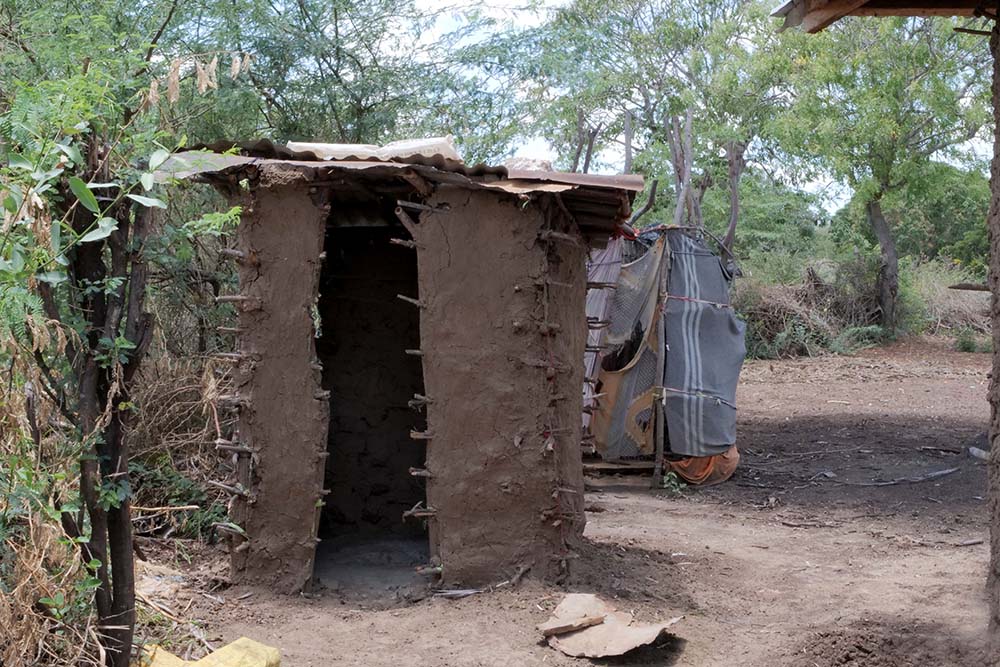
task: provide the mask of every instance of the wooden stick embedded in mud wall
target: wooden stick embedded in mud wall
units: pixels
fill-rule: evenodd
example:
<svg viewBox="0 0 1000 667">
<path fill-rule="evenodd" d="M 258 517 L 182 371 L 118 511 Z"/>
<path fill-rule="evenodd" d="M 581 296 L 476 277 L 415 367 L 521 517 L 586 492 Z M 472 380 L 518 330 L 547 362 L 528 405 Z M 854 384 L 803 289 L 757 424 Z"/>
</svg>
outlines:
<svg viewBox="0 0 1000 667">
<path fill-rule="evenodd" d="M 557 471 L 556 484 L 552 492 L 554 507 L 541 511 L 542 519 L 558 530 L 562 547 L 552 558 L 559 563 L 560 573 L 565 573 L 568 567 L 567 546 L 572 523 L 578 518 L 565 507 L 561 491 L 566 485 L 559 472 L 557 448 L 561 447 L 560 452 L 567 452 L 568 443 L 567 433 L 572 432 L 573 428 L 560 424 L 558 407 L 565 397 L 557 381 L 559 375 L 569 370 L 565 364 L 555 356 L 554 341 L 562 332 L 559 324 L 551 321 L 552 287 L 573 288 L 573 284 L 554 279 L 553 264 L 549 260 L 550 254 L 554 252 L 556 243 L 568 244 L 573 247 L 582 247 L 581 238 L 575 234 L 553 230 L 553 216 L 546 216 L 544 227 L 538 234 L 538 238 L 544 248 L 541 279 L 534 282 L 540 292 L 542 311 L 542 321 L 538 323 L 538 329 L 545 351 L 545 359 L 525 359 L 522 363 L 538 368 L 544 372 L 548 400 L 545 431 L 540 435 L 545 439 L 541 451 L 542 457 L 554 456 L 553 464 Z"/>
<path fill-rule="evenodd" d="M 428 518 L 433 517 L 437 514 L 437 510 L 432 507 L 423 507 L 423 501 L 416 504 L 413 508 L 404 512 L 402 516 L 404 520 L 411 517 L 420 518 Z"/>
<path fill-rule="evenodd" d="M 405 200 L 397 200 L 397 207 L 404 208 L 408 208 L 421 211 L 434 212 L 438 210 L 434 207 L 429 205 Z"/>
<path fill-rule="evenodd" d="M 408 407 L 414 409 L 418 409 L 434 402 L 428 397 L 418 393 L 414 393 L 414 398 L 408 401 Z"/>
<path fill-rule="evenodd" d="M 234 442 L 219 439 L 215 441 L 215 449 L 218 451 L 224 451 L 233 452 L 239 454 L 253 454 L 253 450 L 248 447 L 242 445 Z"/>
<path fill-rule="evenodd" d="M 395 214 L 400 221 L 410 234 L 415 237 L 416 234 L 417 224 L 409 214 L 401 207 L 397 206 L 394 211 Z"/>
<path fill-rule="evenodd" d="M 223 361 L 238 363 L 249 357 L 247 355 L 237 352 L 220 352 L 216 353 L 211 353 L 211 358 Z"/>
<path fill-rule="evenodd" d="M 419 308 L 424 308 L 425 304 L 421 300 L 406 296 L 401 294 L 397 294 L 397 298 L 407 302 Z"/>
</svg>

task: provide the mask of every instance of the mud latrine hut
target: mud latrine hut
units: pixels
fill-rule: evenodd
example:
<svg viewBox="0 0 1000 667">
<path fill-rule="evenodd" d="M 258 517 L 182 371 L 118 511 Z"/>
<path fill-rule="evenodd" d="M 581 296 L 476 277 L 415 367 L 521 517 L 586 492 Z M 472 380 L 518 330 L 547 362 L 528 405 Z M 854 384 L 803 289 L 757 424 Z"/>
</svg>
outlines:
<svg viewBox="0 0 1000 667">
<path fill-rule="evenodd" d="M 583 362 L 587 336 L 585 259 L 589 245 L 603 245 L 625 219 L 643 180 L 634 176 L 598 176 L 463 165 L 447 144 L 407 143 L 386 148 L 301 145 L 291 148 L 261 142 L 243 147 L 238 155 L 202 151 L 176 154 L 167 165 L 173 176 L 208 181 L 245 208 L 231 255 L 239 263 L 240 293 L 227 296 L 238 308 L 238 342 L 231 358 L 239 367 L 239 427 L 226 447 L 235 455 L 239 481 L 231 515 L 246 533 L 233 539 L 232 569 L 235 580 L 269 584 L 290 592 L 308 587 L 324 545 L 367 544 L 386 551 L 415 545 L 424 572 L 440 575 L 442 583 L 487 584 L 530 570 L 536 576 L 554 575 L 566 568 L 584 524 L 580 441 Z"/>
</svg>

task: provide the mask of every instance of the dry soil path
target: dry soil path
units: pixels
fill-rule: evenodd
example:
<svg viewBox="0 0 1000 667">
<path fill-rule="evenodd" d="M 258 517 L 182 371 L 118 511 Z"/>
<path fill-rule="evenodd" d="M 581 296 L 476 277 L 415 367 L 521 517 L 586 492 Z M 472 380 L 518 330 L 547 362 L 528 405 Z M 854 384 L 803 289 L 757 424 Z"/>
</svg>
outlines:
<svg viewBox="0 0 1000 667">
<path fill-rule="evenodd" d="M 544 620 L 565 590 L 596 592 L 648 620 L 685 614 L 674 639 L 608 664 L 711 666 L 749 665 L 874 666 L 988 664 L 976 651 L 985 629 L 984 576 L 987 561 L 984 466 L 965 453 L 987 426 L 987 355 L 954 353 L 943 343 L 923 342 L 870 351 L 856 357 L 749 363 L 739 392 L 742 465 L 735 478 L 723 486 L 676 495 L 649 492 L 636 477 L 589 479 L 587 545 L 572 581 L 562 588 L 527 582 L 515 591 L 505 590 L 454 601 L 431 599 L 374 611 L 330 592 L 317 599 L 289 599 L 259 590 L 231 589 L 222 593 L 224 605 L 204 601 L 197 610 L 208 623 L 208 638 L 222 640 L 244 635 L 281 647 L 285 667 L 357 665 L 366 667 L 576 665 L 589 663 L 567 658 L 538 643 L 534 625 Z"/>
</svg>

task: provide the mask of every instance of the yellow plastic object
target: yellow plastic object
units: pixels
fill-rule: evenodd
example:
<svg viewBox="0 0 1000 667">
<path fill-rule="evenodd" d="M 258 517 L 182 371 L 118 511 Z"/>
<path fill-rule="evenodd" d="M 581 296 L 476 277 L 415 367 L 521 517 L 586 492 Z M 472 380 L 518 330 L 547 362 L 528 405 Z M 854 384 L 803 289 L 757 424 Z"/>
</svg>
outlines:
<svg viewBox="0 0 1000 667">
<path fill-rule="evenodd" d="M 280 667 L 280 652 L 276 649 L 243 637 L 199 660 L 192 662 L 182 660 L 157 646 L 144 647 L 144 654 L 135 667 Z"/>
<path fill-rule="evenodd" d="M 148 645 L 143 647 L 143 654 L 137 663 L 132 667 L 186 667 L 189 663 L 175 656 L 164 649 L 157 645 Z"/>
<path fill-rule="evenodd" d="M 195 662 L 191 663 L 192 667 L 280 667 L 280 655 L 278 650 L 247 638 L 243 637 Z"/>
</svg>

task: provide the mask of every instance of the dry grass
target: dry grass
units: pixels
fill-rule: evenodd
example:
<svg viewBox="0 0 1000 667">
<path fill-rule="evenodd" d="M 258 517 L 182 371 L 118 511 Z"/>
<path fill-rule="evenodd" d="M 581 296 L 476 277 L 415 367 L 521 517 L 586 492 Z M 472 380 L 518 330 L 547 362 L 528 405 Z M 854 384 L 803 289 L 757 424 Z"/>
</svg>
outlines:
<svg viewBox="0 0 1000 667">
<path fill-rule="evenodd" d="M 796 299 L 813 312 L 821 316 L 835 329 L 872 326 L 877 323 L 880 312 L 876 284 L 878 269 L 877 259 L 858 255 L 840 262 L 817 261 L 806 267 L 803 279 L 796 289 Z"/>
<path fill-rule="evenodd" d="M 838 262 L 827 260 L 816 261 L 806 267 L 802 281 L 795 285 L 767 285 L 751 278 L 737 282 L 733 300 L 736 310 L 746 319 L 748 353 L 751 357 L 772 358 L 820 354 L 826 352 L 844 353 L 885 340 L 887 336 L 877 325 L 879 312 L 875 281 L 878 268 L 877 258 L 857 256 Z M 895 336 L 929 333 L 953 335 L 989 334 L 989 293 L 947 289 L 950 284 L 980 281 L 963 269 L 940 260 L 918 264 L 902 263 Z"/>
<path fill-rule="evenodd" d="M 738 282 L 733 297 L 734 308 L 745 319 L 747 328 L 746 339 L 748 356 L 752 358 L 780 358 L 798 356 L 812 356 L 823 353 L 830 340 L 836 335 L 836 327 L 818 310 L 802 302 L 796 287 L 780 285 L 764 285 L 751 279 Z"/>
<path fill-rule="evenodd" d="M 229 367 L 200 359 L 177 360 L 166 357 L 146 360 L 132 396 L 138 410 L 128 435 L 132 453 L 134 479 L 133 498 L 137 508 L 133 521 L 137 534 L 167 537 L 176 533 L 205 538 L 210 533 L 212 521 L 223 521 L 228 498 L 224 492 L 209 485 L 209 481 L 225 481 L 234 474 L 233 457 L 219 454 L 215 448 L 215 440 L 229 438 L 235 426 L 235 414 L 219 405 L 220 396 L 233 393 Z M 164 511 L 155 509 L 180 505 L 199 508 L 180 511 Z"/>
<path fill-rule="evenodd" d="M 218 399 L 230 382 L 227 369 L 199 359 L 178 360 L 167 357 L 147 359 L 140 371 L 132 397 L 138 411 L 129 431 L 130 448 L 133 456 L 137 458 L 164 453 L 179 460 L 202 456 L 214 447 L 213 443 L 225 429 L 232 426 L 231 420 L 221 417 L 216 406 Z"/>
<path fill-rule="evenodd" d="M 79 585 L 86 575 L 75 546 L 68 543 L 55 522 L 38 513 L 29 513 L 23 516 L 18 534 L 5 540 L 5 578 L 12 587 L 0 596 L 0 662 L 6 667 L 41 667 L 47 665 L 103 665 L 103 651 L 99 643 L 90 601 L 92 595 Z"/>
<path fill-rule="evenodd" d="M 42 667 L 61 665 L 85 666 L 103 664 L 103 657 L 92 609 L 92 589 L 88 588 L 88 573 L 81 560 L 78 547 L 67 538 L 54 512 L 50 510 L 50 496 L 55 493 L 69 498 L 74 476 L 54 473 L 75 469 L 69 452 L 60 445 L 57 430 L 45 427 L 57 419 L 40 402 L 35 409 L 41 442 L 37 447 L 29 435 L 32 431 L 25 412 L 26 398 L 22 387 L 12 382 L 1 390 L 0 401 L 0 664 L 4 667 Z"/>
<path fill-rule="evenodd" d="M 31 435 L 22 380 L 29 369 L 18 369 L 7 386 L 0 387 L 0 666 L 9 667 L 90 666 L 104 663 L 95 620 L 90 574 L 81 560 L 79 548 L 66 538 L 52 504 L 53 496 L 67 501 L 75 497 L 77 460 L 73 447 L 61 436 L 65 425 L 43 400 L 36 401 L 35 410 L 41 438 L 37 447 Z M 228 459 L 215 451 L 214 441 L 232 428 L 232 417 L 218 407 L 219 394 L 230 393 L 228 368 L 217 369 L 204 360 L 149 359 L 131 397 L 138 410 L 129 435 L 135 462 L 144 462 L 154 481 L 167 480 L 162 484 L 133 483 L 133 522 L 137 534 L 169 535 L 190 530 L 191 520 L 199 521 L 196 533 L 204 537 L 213 521 L 225 516 L 225 498 L 203 482 L 208 479 L 225 479 L 232 472 Z M 185 620 L 164 619 L 163 612 L 140 601 L 138 637 L 163 643 L 202 645 L 197 626 Z M 159 511 L 155 508 L 177 506 L 177 493 L 198 492 L 201 506 L 196 512 Z"/>
<path fill-rule="evenodd" d="M 979 283 L 979 279 L 961 268 L 938 261 L 916 265 L 910 269 L 910 277 L 912 288 L 919 299 L 925 312 L 925 320 L 928 333 L 947 333 L 953 335 L 963 330 L 971 330 L 981 334 L 988 334 L 990 330 L 989 308 L 990 304 L 990 293 L 948 289 L 948 286 L 958 283 Z"/>
</svg>

